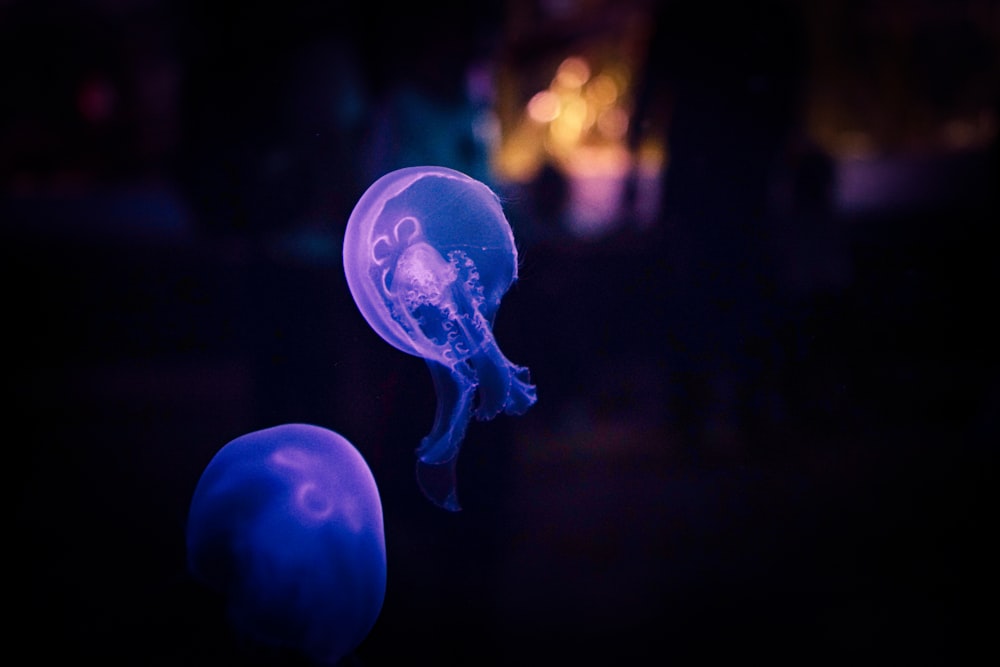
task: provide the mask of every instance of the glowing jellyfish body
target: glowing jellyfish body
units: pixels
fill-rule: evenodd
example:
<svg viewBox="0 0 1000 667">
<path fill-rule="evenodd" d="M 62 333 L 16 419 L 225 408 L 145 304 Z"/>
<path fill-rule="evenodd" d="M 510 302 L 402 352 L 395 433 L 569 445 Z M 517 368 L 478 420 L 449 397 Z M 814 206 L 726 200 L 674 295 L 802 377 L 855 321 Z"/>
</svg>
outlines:
<svg viewBox="0 0 1000 667">
<path fill-rule="evenodd" d="M 437 411 L 432 429 L 418 447 L 417 477 L 426 496 L 444 509 L 458 510 L 455 474 L 456 460 L 471 416 L 486 421 L 500 414 L 523 414 L 536 400 L 535 387 L 530 382 L 528 369 L 511 363 L 500 350 L 491 330 L 502 298 L 517 278 L 518 259 L 512 231 L 496 194 L 484 184 L 460 172 L 441 167 L 411 167 L 390 172 L 373 183 L 359 200 L 349 219 L 344 240 L 345 273 L 353 298 L 368 323 L 383 339 L 402 351 L 427 360 L 437 394 Z"/>
<path fill-rule="evenodd" d="M 287 424 L 250 433 L 231 441 L 216 454 L 201 476 L 192 499 L 187 528 L 188 566 L 197 579 L 225 596 L 229 620 L 238 634 L 266 646 L 299 652 L 317 664 L 332 665 L 355 649 L 368 634 L 381 611 L 386 585 L 386 559 L 381 501 L 372 473 L 354 445 L 335 432 L 307 424 Z"/>
</svg>

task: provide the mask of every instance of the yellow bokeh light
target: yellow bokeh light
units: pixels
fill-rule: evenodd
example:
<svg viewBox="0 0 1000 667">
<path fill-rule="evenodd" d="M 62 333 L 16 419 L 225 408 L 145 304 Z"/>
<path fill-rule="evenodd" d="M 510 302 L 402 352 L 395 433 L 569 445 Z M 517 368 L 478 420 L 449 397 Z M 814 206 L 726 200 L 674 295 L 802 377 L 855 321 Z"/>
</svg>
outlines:
<svg viewBox="0 0 1000 667">
<path fill-rule="evenodd" d="M 544 162 L 542 126 L 530 124 L 523 124 L 507 137 L 498 151 L 494 153 L 493 167 L 501 177 L 512 181 L 525 182 L 533 178 Z"/>
<path fill-rule="evenodd" d="M 561 170 L 580 171 L 586 165 L 603 172 L 619 172 L 622 155 L 628 155 L 625 139 L 630 122 L 628 96 L 630 72 L 628 67 L 618 62 L 603 63 L 598 68 L 582 55 L 571 55 L 560 62 L 547 88 L 533 94 L 520 109 L 521 117 L 507 132 L 494 155 L 493 165 L 504 178 L 524 182 L 534 177 L 545 163 L 556 165 Z"/>
<path fill-rule="evenodd" d="M 575 56 L 564 59 L 558 68 L 553 82 L 559 86 L 571 89 L 580 89 L 589 79 L 591 74 L 589 65 L 586 60 L 581 57 Z"/>
<path fill-rule="evenodd" d="M 550 125 L 550 135 L 554 143 L 554 147 L 560 152 L 570 147 L 579 141 L 582 127 L 580 123 L 565 117 L 562 117 Z"/>
<path fill-rule="evenodd" d="M 585 126 L 589 113 L 589 107 L 585 101 L 579 97 L 571 97 L 564 100 L 561 116 L 568 122 L 570 122 L 581 128 Z"/>
<path fill-rule="evenodd" d="M 605 107 L 613 105 L 617 100 L 619 96 L 619 88 L 617 83 L 614 78 L 605 73 L 601 73 L 594 77 L 587 86 L 585 93 L 588 99 L 596 105 Z"/>
<path fill-rule="evenodd" d="M 541 123 L 551 122 L 559 116 L 561 108 L 560 101 L 557 95 L 551 91 L 546 90 L 535 94 L 529 101 L 526 108 L 527 113 L 530 118 L 535 121 Z"/>
<path fill-rule="evenodd" d="M 617 141 L 625 138 L 629 123 L 629 118 L 627 112 L 619 107 L 614 107 L 606 110 L 599 115 L 597 122 L 598 129 L 605 138 Z"/>
</svg>

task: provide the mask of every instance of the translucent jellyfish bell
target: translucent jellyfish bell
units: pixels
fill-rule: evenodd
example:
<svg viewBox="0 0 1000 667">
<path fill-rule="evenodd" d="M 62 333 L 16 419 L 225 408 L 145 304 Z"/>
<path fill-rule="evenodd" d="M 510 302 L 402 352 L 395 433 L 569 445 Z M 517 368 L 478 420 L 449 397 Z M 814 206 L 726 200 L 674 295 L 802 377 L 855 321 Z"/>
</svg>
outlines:
<svg viewBox="0 0 1000 667">
<path fill-rule="evenodd" d="M 517 277 L 518 260 L 513 234 L 496 194 L 486 185 L 462 173 L 443 167 L 424 166 L 394 170 L 375 181 L 359 200 L 348 221 L 344 243 L 344 264 L 347 281 L 354 299 L 365 319 L 381 337 L 401 351 L 426 359 L 437 394 L 437 409 L 433 427 L 418 448 L 417 478 L 426 496 L 441 507 L 458 511 L 455 474 L 457 458 L 469 419 L 490 420 L 500 413 L 523 414 L 537 399 L 527 368 L 513 364 L 502 354 L 491 330 L 502 298 Z"/>
<path fill-rule="evenodd" d="M 381 500 L 373 476 L 364 459 L 349 441 L 333 431 L 307 424 L 287 424 L 246 434 L 225 445 L 208 464 L 196 487 L 190 508 L 186 537 L 189 569 L 198 580 L 225 596 L 229 619 L 236 633 L 263 646 L 297 651 L 316 664 L 334 665 L 364 641 L 380 613 L 386 586 L 386 558 Z"/>
</svg>

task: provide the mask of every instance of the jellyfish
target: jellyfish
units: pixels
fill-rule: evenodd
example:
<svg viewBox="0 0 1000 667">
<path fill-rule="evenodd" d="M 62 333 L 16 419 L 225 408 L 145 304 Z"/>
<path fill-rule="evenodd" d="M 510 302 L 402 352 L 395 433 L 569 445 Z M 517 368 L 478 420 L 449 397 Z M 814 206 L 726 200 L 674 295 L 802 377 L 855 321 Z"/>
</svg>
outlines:
<svg viewBox="0 0 1000 667">
<path fill-rule="evenodd" d="M 285 424 L 245 434 L 226 444 L 209 463 L 195 488 L 186 529 L 188 568 L 197 580 L 224 597 L 229 624 L 240 638 L 268 649 L 296 652 L 318 665 L 334 665 L 357 648 L 368 635 L 380 613 L 386 588 L 386 556 L 381 502 L 374 478 L 362 455 L 343 436 L 321 427 L 305 424 Z"/>
<path fill-rule="evenodd" d="M 456 462 L 470 419 L 490 420 L 500 414 L 521 415 L 536 402 L 536 390 L 526 369 L 507 360 L 491 332 L 502 298 L 517 278 L 518 258 L 512 231 L 496 194 L 486 185 L 456 170 L 434 166 L 403 168 L 383 175 L 368 188 L 351 212 L 344 238 L 344 270 L 353 299 L 370 326 L 391 346 L 427 361 L 438 402 L 432 427 L 417 449 L 417 481 L 426 498 L 450 512 L 460 510 L 456 489 Z"/>
</svg>

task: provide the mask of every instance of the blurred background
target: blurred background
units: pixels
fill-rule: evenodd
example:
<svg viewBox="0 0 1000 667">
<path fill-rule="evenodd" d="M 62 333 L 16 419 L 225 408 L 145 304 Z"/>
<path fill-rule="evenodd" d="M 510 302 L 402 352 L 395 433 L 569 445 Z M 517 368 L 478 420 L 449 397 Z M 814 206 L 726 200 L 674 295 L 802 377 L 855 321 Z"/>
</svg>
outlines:
<svg viewBox="0 0 1000 667">
<path fill-rule="evenodd" d="M 989 0 L 747 1 L 740 5 L 642 0 L 496 0 L 407 4 L 345 1 L 0 0 L 0 184 L 9 424 L 13 654 L 137 665 L 297 664 L 295 657 L 257 651 L 230 636 L 220 601 L 191 580 L 185 569 L 184 525 L 193 488 L 213 454 L 238 435 L 284 422 L 309 422 L 341 432 L 365 455 L 383 495 L 389 584 L 381 618 L 348 664 L 619 664 L 739 658 L 810 665 L 873 658 L 959 662 L 991 644 L 988 588 L 995 567 L 987 538 L 1000 398 L 993 317 L 997 268 L 988 239 L 996 226 L 1000 3 Z M 530 368 L 539 401 L 526 415 L 470 425 L 459 465 L 460 514 L 444 513 L 421 496 L 413 479 L 414 450 L 434 419 L 435 397 L 426 364 L 389 346 L 368 327 L 349 296 L 339 253 L 347 217 L 368 185 L 388 170 L 421 163 L 455 167 L 499 192 L 519 247 L 520 276 L 501 306 L 494 333 L 508 359 Z"/>
</svg>

